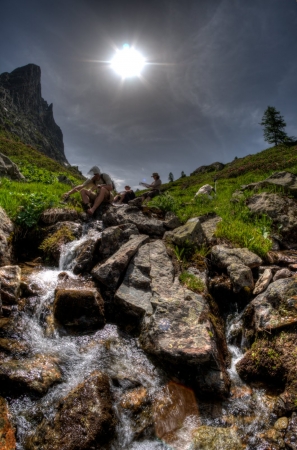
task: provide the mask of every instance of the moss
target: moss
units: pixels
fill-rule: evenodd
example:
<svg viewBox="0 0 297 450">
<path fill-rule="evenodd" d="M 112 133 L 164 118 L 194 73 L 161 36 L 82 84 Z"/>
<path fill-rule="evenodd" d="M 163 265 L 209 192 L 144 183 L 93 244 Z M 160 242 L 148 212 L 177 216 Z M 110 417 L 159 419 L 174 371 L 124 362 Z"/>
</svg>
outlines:
<svg viewBox="0 0 297 450">
<path fill-rule="evenodd" d="M 197 293 L 202 293 L 205 289 L 205 285 L 202 280 L 194 275 L 189 273 L 185 271 L 180 274 L 179 278 L 180 282 L 190 290 Z"/>
<path fill-rule="evenodd" d="M 39 247 L 44 253 L 46 257 L 46 259 L 51 260 L 55 260 L 60 249 L 62 245 L 72 241 L 76 239 L 73 234 L 67 226 L 62 226 L 61 228 L 50 236 L 43 240 L 43 241 Z"/>
</svg>

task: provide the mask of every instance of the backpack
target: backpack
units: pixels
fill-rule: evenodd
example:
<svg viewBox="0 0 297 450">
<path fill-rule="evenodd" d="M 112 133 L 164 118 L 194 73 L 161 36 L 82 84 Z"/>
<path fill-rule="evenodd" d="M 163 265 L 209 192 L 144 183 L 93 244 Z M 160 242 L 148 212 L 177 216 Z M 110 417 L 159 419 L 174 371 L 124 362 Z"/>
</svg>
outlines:
<svg viewBox="0 0 297 450">
<path fill-rule="evenodd" d="M 116 188 L 114 181 L 111 179 L 112 185 L 112 189 L 115 190 Z M 101 175 L 101 176 L 105 183 L 106 184 L 108 184 L 105 179 L 104 176 L 103 172 Z"/>
</svg>

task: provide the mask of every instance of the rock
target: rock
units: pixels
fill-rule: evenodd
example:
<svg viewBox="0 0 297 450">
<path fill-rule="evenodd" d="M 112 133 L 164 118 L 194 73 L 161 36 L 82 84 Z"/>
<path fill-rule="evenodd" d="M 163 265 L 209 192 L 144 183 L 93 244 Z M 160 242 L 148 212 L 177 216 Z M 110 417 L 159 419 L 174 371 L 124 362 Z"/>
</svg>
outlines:
<svg viewBox="0 0 297 450">
<path fill-rule="evenodd" d="M 14 226 L 4 210 L 0 206 L 0 266 L 7 265 L 11 264 L 12 260 L 12 234 L 14 230 Z"/>
<path fill-rule="evenodd" d="M 15 430 L 13 426 L 10 421 L 9 411 L 6 402 L 4 398 L 0 397 L 0 450 L 15 450 L 16 448 Z"/>
<path fill-rule="evenodd" d="M 3 177 L 9 178 L 13 180 L 22 181 L 20 180 L 25 180 L 25 178 L 21 173 L 18 168 L 16 164 L 11 161 L 7 156 L 2 153 L 0 153 L 0 178 Z"/>
<path fill-rule="evenodd" d="M 99 251 L 100 253 L 99 255 L 101 260 L 105 260 L 115 253 L 121 246 L 129 240 L 130 236 L 135 235 L 139 235 L 138 229 L 135 224 L 130 223 L 121 225 L 109 227 L 102 231 L 101 243 Z"/>
<path fill-rule="evenodd" d="M 6 338 L 0 338 L 0 351 L 3 351 L 9 354 L 16 356 L 27 354 L 29 351 L 28 345 L 24 342 L 20 342 L 19 340 Z"/>
<path fill-rule="evenodd" d="M 273 278 L 273 281 L 277 281 L 278 279 L 282 279 L 291 277 L 292 276 L 292 272 L 288 269 L 287 268 L 283 268 L 276 272 Z"/>
<path fill-rule="evenodd" d="M 140 236 L 133 237 L 125 244 L 113 255 L 103 264 L 97 264 L 93 269 L 91 273 L 94 278 L 98 280 L 105 285 L 113 289 L 116 289 L 120 278 L 127 267 L 131 259 L 140 247 L 149 241 L 149 237 L 145 235 L 138 235 Z"/>
<path fill-rule="evenodd" d="M 187 244 L 194 245 L 203 244 L 205 241 L 205 237 L 199 218 L 194 218 L 188 220 L 186 224 L 179 227 L 171 231 L 166 232 L 164 236 L 164 240 L 173 244 L 181 247 Z"/>
<path fill-rule="evenodd" d="M 288 244 L 295 244 L 297 236 L 297 222 L 296 224 L 297 206 L 296 201 L 287 197 L 284 197 L 277 194 L 269 193 L 265 193 L 258 194 L 251 197 L 247 200 L 247 205 L 251 212 L 256 215 L 261 215 L 265 214 L 271 218 L 274 226 L 281 229 L 282 241 L 284 241 Z"/>
<path fill-rule="evenodd" d="M 152 293 L 150 285 L 151 280 L 150 275 L 150 244 L 144 244 L 138 251 L 130 263 L 123 281 L 115 295 L 115 307 L 117 322 L 121 324 L 128 324 L 129 330 L 136 328 L 139 326 L 144 315 L 151 315 L 153 311 L 151 301 L 152 297 Z"/>
<path fill-rule="evenodd" d="M 209 318 L 210 311 L 206 299 L 202 296 L 187 289 L 180 285 L 178 278 L 174 279 L 174 271 L 171 259 L 167 254 L 164 242 L 159 240 L 150 243 L 150 258 L 151 268 L 150 272 L 152 297 L 151 301 L 155 309 L 151 316 L 145 316 L 142 326 L 140 340 L 145 351 L 152 354 L 165 366 L 165 370 L 176 370 L 191 381 L 190 382 L 204 392 L 215 392 L 219 395 L 224 395 L 228 388 L 228 381 L 216 341 L 216 333 Z"/>
<path fill-rule="evenodd" d="M 272 270 L 270 269 L 265 269 L 261 276 L 260 277 L 257 281 L 253 292 L 254 295 L 257 295 L 266 290 L 272 278 Z"/>
<path fill-rule="evenodd" d="M 42 395 L 46 393 L 50 386 L 59 382 L 60 382 L 62 377 L 55 358 L 48 355 L 42 355 L 38 354 L 33 357 L 26 359 L 5 359 L 0 366 L 0 372 L 1 390 L 14 393 L 18 392 L 22 393 L 31 392 L 35 394 Z"/>
<path fill-rule="evenodd" d="M 204 425 L 198 428 L 193 434 L 193 450 L 242 450 L 243 446 L 236 432 L 233 428 L 225 428 L 213 427 Z"/>
<path fill-rule="evenodd" d="M 287 429 L 289 421 L 287 417 L 281 417 L 275 422 L 274 427 L 277 430 L 281 431 L 285 431 Z"/>
<path fill-rule="evenodd" d="M 104 309 L 104 303 L 102 297 L 96 289 L 57 289 L 55 293 L 55 299 L 53 307 L 54 312 L 54 316 L 57 322 L 65 327 L 66 329 L 74 331 L 88 331 L 103 328 L 105 324 Z"/>
<path fill-rule="evenodd" d="M 44 253 L 47 260 L 56 265 L 60 265 L 59 264 L 60 257 L 64 246 L 70 242 L 76 240 L 74 239 L 78 236 L 73 234 L 72 229 L 74 228 L 76 233 L 78 231 L 70 224 L 74 224 L 71 222 L 66 222 L 63 226 L 63 222 L 59 222 L 60 227 L 51 226 L 49 232 L 45 238 L 42 242 L 39 247 Z"/>
<path fill-rule="evenodd" d="M 246 248 L 230 248 L 223 245 L 217 245 L 212 248 L 211 253 L 211 257 L 212 263 L 218 267 L 223 269 L 227 268 L 230 264 L 242 264 L 251 268 L 259 267 L 262 263 L 261 258 Z"/>
<path fill-rule="evenodd" d="M 293 450 L 297 450 L 297 414 L 293 413 L 291 418 L 290 418 L 288 427 L 286 432 L 284 441 L 288 448 Z"/>
<path fill-rule="evenodd" d="M 145 216 L 137 207 L 128 205 L 124 205 L 118 208 L 110 208 L 103 216 L 103 222 L 105 226 L 111 226 L 124 224 L 131 223 L 135 225 L 138 229 L 140 233 L 146 234 L 150 236 L 162 237 L 165 231 L 163 221 Z"/>
<path fill-rule="evenodd" d="M 199 167 L 190 174 L 191 176 L 196 174 L 203 173 L 207 173 L 217 171 L 215 172 L 222 170 L 225 166 L 224 164 L 219 162 L 216 162 L 209 165 L 204 165 Z"/>
<path fill-rule="evenodd" d="M 283 433 L 278 430 L 275 429 L 275 428 L 271 428 L 267 430 L 261 436 L 261 448 L 270 449 L 282 450 L 286 448 L 283 438 Z"/>
<path fill-rule="evenodd" d="M 167 213 L 166 211 L 164 222 L 163 222 L 165 227 L 168 229 L 174 229 L 182 225 L 181 224 L 181 223 L 177 216 L 173 213 L 174 212 L 169 211 Z"/>
<path fill-rule="evenodd" d="M 51 209 L 45 210 L 42 214 L 40 218 L 40 222 L 44 224 L 50 225 L 55 224 L 58 222 L 75 221 L 79 219 L 79 217 L 77 211 L 72 209 L 52 208 Z"/>
<path fill-rule="evenodd" d="M 21 276 L 21 270 L 19 266 L 4 266 L 0 268 L 0 279 L 1 283 L 0 288 L 0 293 L 1 299 L 3 304 L 8 305 L 14 305 L 18 303 L 19 298 L 20 294 Z"/>
<path fill-rule="evenodd" d="M 230 277 L 231 281 L 233 285 L 233 290 L 236 294 L 237 293 L 244 289 L 247 290 L 247 288 L 250 292 L 254 289 L 254 284 L 252 272 L 250 268 L 242 264 L 238 264 L 232 263 L 234 264 L 230 264 L 227 268 L 227 271 Z"/>
<path fill-rule="evenodd" d="M 210 213 L 203 216 L 199 216 L 199 220 L 201 224 L 202 229 L 206 238 L 206 243 L 209 245 L 213 245 L 216 241 L 215 233 L 217 228 L 218 223 L 222 221 L 221 217 L 214 214 Z"/>
<path fill-rule="evenodd" d="M 112 409 L 112 403 L 108 377 L 103 373 L 99 371 L 94 371 L 81 383 L 76 387 L 64 398 L 58 403 L 57 412 L 53 419 L 44 419 L 36 429 L 33 435 L 28 438 L 25 444 L 25 450 L 88 450 L 92 448 L 100 448 L 113 437 L 115 421 Z"/>
<path fill-rule="evenodd" d="M 265 292 L 258 295 L 248 306 L 244 313 L 247 318 L 246 324 L 253 324 L 253 327 L 256 332 L 265 331 L 270 332 L 285 326 L 296 324 L 297 320 L 297 281 L 294 276 L 293 278 L 281 279 L 274 282 L 269 285 Z"/>
<path fill-rule="evenodd" d="M 136 197 L 135 199 L 131 200 L 128 201 L 128 205 L 137 207 L 141 207 L 143 201 L 142 197 Z"/>
<path fill-rule="evenodd" d="M 34 64 L 28 64 L 28 65 L 18 68 L 9 73 L 5 72 L 0 75 L 0 88 L 2 95 L 0 109 L 0 122 L 3 127 L 15 136 L 19 137 L 23 143 L 31 145 L 45 154 L 63 164 L 68 164 L 64 152 L 63 135 L 61 130 L 55 122 L 53 115 L 53 104 L 49 105 L 41 96 L 41 72 L 40 67 Z"/>
<path fill-rule="evenodd" d="M 296 175 L 290 172 L 283 171 L 281 172 L 277 172 L 273 174 L 265 180 L 266 183 L 276 185 L 274 186 L 279 186 L 283 187 L 286 191 L 291 193 L 296 196 L 297 192 L 297 179 Z"/>
</svg>

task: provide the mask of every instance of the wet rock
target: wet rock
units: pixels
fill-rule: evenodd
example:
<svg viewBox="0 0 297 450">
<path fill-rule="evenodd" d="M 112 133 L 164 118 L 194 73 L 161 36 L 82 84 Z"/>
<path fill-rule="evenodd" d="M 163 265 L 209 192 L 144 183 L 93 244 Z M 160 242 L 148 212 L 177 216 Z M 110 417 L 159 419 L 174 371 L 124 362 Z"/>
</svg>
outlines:
<svg viewBox="0 0 297 450">
<path fill-rule="evenodd" d="M 51 420 L 44 419 L 35 431 L 33 435 L 28 438 L 25 444 L 25 450 L 88 450 L 92 448 L 100 448 L 113 437 L 115 422 L 112 410 L 112 403 L 109 385 L 109 380 L 106 375 L 98 371 L 94 371 L 92 374 L 75 388 L 64 398 L 59 403 L 55 417 Z"/>
<path fill-rule="evenodd" d="M 246 248 L 230 248 L 226 246 L 222 245 L 217 245 L 212 248 L 211 253 L 211 257 L 212 263 L 218 267 L 223 269 L 227 267 L 232 264 L 242 264 L 251 268 L 259 267 L 262 263 L 261 258 Z"/>
<path fill-rule="evenodd" d="M 131 425 L 133 434 L 135 439 L 139 439 L 142 437 L 150 435 L 154 435 L 154 425 L 153 418 L 151 401 L 147 391 L 144 387 L 140 387 L 124 393 L 120 401 L 119 407 L 125 410 L 126 415 L 130 416 L 131 420 Z"/>
<path fill-rule="evenodd" d="M 18 303 L 19 298 L 20 294 L 21 276 L 21 270 L 19 266 L 4 266 L 0 268 L 0 282 L 1 280 L 0 289 L 0 295 L 3 305 L 13 305 Z"/>
<path fill-rule="evenodd" d="M 62 250 L 65 244 L 75 240 L 76 236 L 73 234 L 72 229 L 73 229 L 72 222 L 65 222 L 65 224 L 59 222 L 60 227 L 59 225 L 58 230 L 55 226 L 51 228 L 45 238 L 42 242 L 39 247 L 44 253 L 46 258 L 51 262 L 57 265 L 59 264 L 59 262 Z M 75 227 L 75 233 L 77 230 Z"/>
<path fill-rule="evenodd" d="M 140 247 L 149 241 L 149 237 L 145 235 L 141 235 L 139 236 L 133 237 L 125 244 L 113 255 L 103 264 L 97 264 L 93 269 L 91 273 L 94 278 L 98 280 L 105 285 L 113 289 L 116 289 L 121 276 L 126 269 L 131 259 Z"/>
<path fill-rule="evenodd" d="M 276 272 L 273 278 L 273 281 L 280 279 L 288 278 L 292 276 L 292 272 L 288 269 L 287 268 L 283 268 Z"/>
<path fill-rule="evenodd" d="M 1 391 L 10 392 L 14 393 L 19 392 L 23 393 L 30 392 L 41 395 L 46 393 L 50 386 L 61 381 L 61 374 L 57 364 L 57 359 L 48 355 L 42 355 L 38 354 L 33 357 L 26 359 L 5 359 L 0 366 L 0 371 Z"/>
<path fill-rule="evenodd" d="M 81 237 L 82 233 L 82 227 L 81 223 L 77 222 L 67 221 L 61 221 L 63 222 L 58 222 L 51 226 L 47 227 L 46 228 L 48 234 L 52 234 L 58 231 L 62 228 L 67 227 L 70 232 L 78 239 Z"/>
<path fill-rule="evenodd" d="M 285 443 L 283 439 L 283 433 L 278 430 L 274 428 L 270 428 L 261 435 L 262 440 L 261 441 L 261 448 L 269 449 L 274 450 L 282 450 L 286 448 Z"/>
<path fill-rule="evenodd" d="M 101 243 L 99 251 L 100 252 L 99 256 L 101 260 L 105 260 L 115 253 L 121 246 L 129 240 L 130 236 L 135 235 L 139 235 L 138 229 L 135 224 L 125 224 L 117 226 L 107 227 L 102 233 Z"/>
<path fill-rule="evenodd" d="M 162 237 L 165 231 L 163 221 L 145 216 L 137 207 L 128 205 L 124 205 L 119 208 L 110 208 L 103 216 L 103 222 L 105 226 L 110 226 L 119 225 L 127 223 L 135 224 L 138 229 L 140 233 L 147 234 L 150 236 Z"/>
<path fill-rule="evenodd" d="M 293 413 L 291 418 L 290 418 L 288 427 L 286 432 L 284 441 L 288 448 L 293 450 L 297 450 L 297 414 Z"/>
<path fill-rule="evenodd" d="M 40 222 L 44 224 L 51 225 L 57 223 L 57 222 L 74 221 L 78 220 L 79 218 L 77 211 L 73 209 L 51 208 L 52 209 L 45 210 L 42 214 L 40 218 Z"/>
<path fill-rule="evenodd" d="M 121 324 L 127 324 L 130 330 L 139 326 L 144 315 L 151 315 L 153 311 L 151 302 L 152 294 L 150 284 L 151 280 L 150 275 L 150 244 L 144 244 L 138 251 L 131 261 L 122 284 L 120 286 L 115 295 L 115 308 L 117 321 Z"/>
<path fill-rule="evenodd" d="M 74 253 L 76 254 L 73 267 L 73 272 L 75 275 L 90 271 L 94 265 L 95 255 L 98 251 L 101 241 L 101 237 L 95 236 L 90 236 L 74 249 Z"/>
<path fill-rule="evenodd" d="M 264 291 L 268 286 L 272 278 L 272 270 L 268 268 L 269 269 L 265 269 L 264 271 L 257 281 L 253 292 L 254 295 L 257 295 Z"/>
<path fill-rule="evenodd" d="M 174 231 L 170 231 L 166 232 L 164 236 L 164 240 L 178 246 L 184 246 L 186 243 L 195 245 L 205 243 L 205 237 L 199 218 L 194 218 L 188 220 L 186 224 L 174 229 Z"/>
<path fill-rule="evenodd" d="M 15 450 L 16 448 L 15 430 L 10 421 L 9 411 L 6 402 L 4 398 L 0 397 L 0 450 Z"/>
<path fill-rule="evenodd" d="M 285 431 L 287 429 L 288 425 L 289 422 L 287 417 L 281 417 L 275 422 L 274 427 L 277 430 L 281 431 Z"/>
<path fill-rule="evenodd" d="M 252 272 L 250 268 L 242 264 L 238 264 L 232 263 L 234 264 L 230 264 L 227 268 L 227 271 L 230 277 L 233 287 L 234 292 L 237 293 L 244 289 L 247 290 L 247 288 L 250 292 L 254 289 L 254 284 Z"/>
<path fill-rule="evenodd" d="M 14 230 L 14 226 L 13 224 L 7 215 L 4 209 L 0 207 L 0 266 L 7 265 L 11 264 L 12 260 L 12 234 Z"/>
<path fill-rule="evenodd" d="M 173 213 L 173 212 L 169 211 L 165 213 L 164 225 L 166 228 L 171 230 L 181 226 L 181 223 L 177 216 Z"/>
<path fill-rule="evenodd" d="M 105 324 L 104 309 L 104 303 L 102 297 L 96 289 L 57 289 L 55 293 L 55 299 L 53 307 L 54 315 L 56 321 L 68 330 L 76 331 L 80 332 L 93 330 L 103 328 Z"/>
<path fill-rule="evenodd" d="M 0 338 L 0 351 L 3 351 L 9 354 L 16 355 L 14 356 L 27 354 L 29 351 L 28 345 L 24 342 L 19 342 L 18 340 L 6 338 Z"/>
<path fill-rule="evenodd" d="M 244 314 L 246 317 L 246 325 L 252 326 L 256 332 L 265 331 L 271 332 L 271 330 L 275 330 L 283 327 L 297 323 L 297 281 L 294 277 L 290 278 L 277 280 L 269 285 L 265 292 L 258 295 L 248 306 Z"/>
<path fill-rule="evenodd" d="M 236 432 L 233 428 L 224 428 L 205 426 L 201 426 L 194 432 L 193 437 L 193 450 L 242 450 L 243 446 Z"/>
</svg>

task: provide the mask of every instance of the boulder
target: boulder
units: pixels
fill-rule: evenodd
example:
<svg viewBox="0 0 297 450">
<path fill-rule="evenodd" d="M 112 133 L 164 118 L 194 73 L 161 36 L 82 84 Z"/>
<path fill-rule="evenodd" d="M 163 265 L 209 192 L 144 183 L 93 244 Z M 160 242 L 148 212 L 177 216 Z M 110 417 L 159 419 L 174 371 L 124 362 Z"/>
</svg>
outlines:
<svg viewBox="0 0 297 450">
<path fill-rule="evenodd" d="M 297 281 L 294 277 L 290 278 L 277 280 L 269 285 L 265 292 L 260 294 L 249 304 L 244 312 L 245 322 L 247 326 L 252 326 L 256 332 L 265 331 L 270 332 L 289 325 L 297 324 Z"/>
<path fill-rule="evenodd" d="M 44 419 L 37 427 L 33 435 L 27 438 L 25 445 L 25 450 L 88 450 L 92 448 L 100 448 L 113 437 L 115 421 L 112 409 L 112 403 L 108 377 L 103 373 L 99 371 L 94 371 L 81 383 L 70 392 L 66 397 L 60 400 L 56 414 L 52 419 Z"/>
<path fill-rule="evenodd" d="M 252 272 L 250 268 L 242 264 L 238 264 L 232 263 L 234 264 L 230 264 L 227 268 L 227 271 L 230 277 L 231 281 L 233 285 L 233 290 L 236 294 L 237 293 L 244 289 L 247 290 L 247 289 L 251 292 L 254 288 L 254 282 Z"/>
<path fill-rule="evenodd" d="M 21 276 L 21 270 L 19 266 L 4 266 L 0 268 L 0 297 L 4 305 L 14 305 L 18 303 L 19 298 L 20 294 Z"/>
<path fill-rule="evenodd" d="M 51 209 L 45 210 L 42 214 L 40 218 L 40 222 L 44 224 L 50 225 L 54 224 L 58 222 L 73 221 L 79 220 L 79 216 L 76 210 L 72 209 L 52 208 Z"/>
<path fill-rule="evenodd" d="M 242 264 L 251 268 L 259 267 L 262 263 L 261 258 L 246 248 L 230 248 L 226 246 L 222 245 L 217 245 L 212 248 L 211 253 L 211 259 L 213 264 L 220 268 L 225 269 L 232 264 Z"/>
<path fill-rule="evenodd" d="M 129 240 L 131 235 L 139 235 L 138 228 L 133 224 L 127 223 L 129 224 L 124 224 L 117 226 L 112 226 L 107 228 L 102 232 L 101 243 L 99 251 L 99 256 L 101 260 L 105 260 L 115 253 L 121 246 Z"/>
<path fill-rule="evenodd" d="M 113 289 L 116 289 L 120 278 L 126 269 L 131 259 L 135 254 L 139 248 L 147 242 L 149 241 L 149 237 L 145 235 L 141 235 L 133 237 L 125 244 L 113 255 L 109 258 L 102 264 L 97 264 L 93 269 L 91 273 L 95 279 L 99 280 L 103 284 Z"/>
<path fill-rule="evenodd" d="M 164 222 L 163 222 L 166 229 L 170 229 L 171 230 L 181 226 L 181 223 L 177 216 L 173 213 L 173 212 L 170 211 L 166 212 Z"/>
<path fill-rule="evenodd" d="M 224 366 L 221 359 L 221 351 L 218 347 L 215 330 L 210 320 L 210 311 L 206 299 L 202 296 L 187 289 L 180 285 L 178 278 L 174 278 L 174 271 L 171 259 L 167 254 L 164 242 L 159 240 L 150 243 L 150 260 L 151 268 L 150 272 L 152 296 L 151 301 L 155 309 L 153 314 L 144 318 L 140 339 L 144 350 L 154 355 L 166 369 L 172 371 L 172 366 L 203 392 L 215 392 L 219 395 L 223 395 L 227 392 L 229 383 Z"/>
<path fill-rule="evenodd" d="M 26 179 L 25 178 L 21 173 L 18 168 L 16 164 L 11 161 L 7 156 L 2 153 L 0 153 L 0 178 L 4 177 L 9 178 L 12 180 L 20 181 L 24 181 Z"/>
<path fill-rule="evenodd" d="M 128 324 L 129 330 L 140 325 L 140 323 L 144 315 L 151 315 L 153 311 L 151 301 L 152 297 L 152 293 L 150 285 L 151 280 L 150 275 L 150 244 L 148 243 L 139 248 L 136 254 L 130 263 L 123 281 L 115 295 L 116 314 L 117 322 L 123 324 Z"/>
<path fill-rule="evenodd" d="M 81 332 L 104 328 L 105 323 L 104 310 L 104 303 L 102 297 L 96 289 L 82 289 L 57 289 L 55 293 L 55 298 L 53 308 L 55 320 L 68 330 Z"/>
<path fill-rule="evenodd" d="M 263 192 L 265 193 L 258 194 L 251 197 L 247 200 L 247 206 L 254 215 L 261 215 L 265 214 L 271 218 L 275 227 L 280 230 L 281 236 L 281 240 L 286 242 L 288 246 L 296 244 L 297 234 L 297 225 L 296 221 L 297 209 L 297 205 L 295 200 L 276 194 Z"/>
<path fill-rule="evenodd" d="M 12 234 L 14 230 L 14 226 L 4 210 L 0 206 L 0 266 L 7 265 L 11 264 L 12 260 Z"/>
<path fill-rule="evenodd" d="M 134 206 L 124 205 L 118 208 L 110 208 L 103 216 L 103 222 L 105 226 L 112 226 L 130 223 L 134 224 L 138 229 L 140 233 L 146 234 L 150 236 L 162 237 L 165 231 L 165 229 L 162 221 L 154 218 L 150 218 L 144 215 L 141 210 Z"/>
<path fill-rule="evenodd" d="M 0 450 L 15 450 L 16 448 L 15 430 L 10 420 L 9 412 L 6 400 L 0 396 Z"/>
<path fill-rule="evenodd" d="M 259 278 L 256 283 L 253 292 L 254 295 L 257 295 L 266 290 L 272 278 L 272 270 L 268 268 L 264 270 L 264 271 Z"/>
<path fill-rule="evenodd" d="M 292 265 L 297 264 L 297 251 L 295 250 L 284 250 L 280 251 L 271 251 L 267 253 L 267 258 L 270 264 L 273 265 L 277 264 L 285 266 L 288 265 L 290 269 Z M 292 270 L 296 270 L 293 267 Z"/>
<path fill-rule="evenodd" d="M 197 245 L 205 243 L 205 237 L 199 218 L 194 218 L 187 220 L 186 224 L 174 229 L 174 231 L 169 231 L 165 233 L 164 238 L 166 241 L 181 247 L 185 245 Z"/>
<path fill-rule="evenodd" d="M 282 187 L 287 192 L 289 192 L 296 196 L 297 192 L 297 179 L 296 175 L 290 172 L 282 171 L 281 172 L 277 172 L 266 178 L 264 182 L 268 184 L 272 184 L 273 185 Z"/>
<path fill-rule="evenodd" d="M 74 227 L 72 226 L 73 222 L 66 221 L 65 223 L 59 222 L 60 227 L 50 227 L 49 231 L 42 242 L 39 247 L 44 253 L 47 260 L 57 265 L 59 264 L 60 257 L 64 246 L 68 243 L 75 240 L 75 238 L 78 236 L 73 234 L 72 230 Z M 77 232 L 77 229 L 74 230 Z"/>
<path fill-rule="evenodd" d="M 193 450 L 242 450 L 243 446 L 236 432 L 233 428 L 225 428 L 213 427 L 204 425 L 195 430 L 193 434 Z"/>
<path fill-rule="evenodd" d="M 218 223 L 222 221 L 221 217 L 215 214 L 210 213 L 203 216 L 199 216 L 199 220 L 206 239 L 206 243 L 209 245 L 213 245 L 216 241 L 215 233 L 217 228 Z"/>
<path fill-rule="evenodd" d="M 55 358 L 48 355 L 37 354 L 31 358 L 25 359 L 12 359 L 8 358 L 1 362 L 0 371 L 1 390 L 14 393 L 19 392 L 24 393 L 29 392 L 40 395 L 44 395 L 48 391 L 49 387 L 61 381 L 62 377 Z"/>
</svg>

